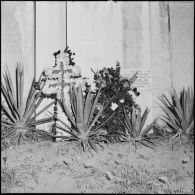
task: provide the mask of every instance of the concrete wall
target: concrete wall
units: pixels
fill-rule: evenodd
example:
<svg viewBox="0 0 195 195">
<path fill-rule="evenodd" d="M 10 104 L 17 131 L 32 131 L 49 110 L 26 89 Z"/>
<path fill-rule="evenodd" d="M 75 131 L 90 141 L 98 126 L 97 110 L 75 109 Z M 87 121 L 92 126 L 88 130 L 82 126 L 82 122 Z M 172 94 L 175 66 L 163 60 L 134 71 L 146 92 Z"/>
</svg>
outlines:
<svg viewBox="0 0 195 195">
<path fill-rule="evenodd" d="M 151 71 L 152 88 L 140 88 L 141 95 L 138 101 L 144 110 L 148 105 L 151 109 L 150 120 L 162 113 L 158 104 L 158 98 L 162 92 L 167 94 L 173 85 L 179 91 L 184 86 L 193 86 L 194 73 L 193 58 L 193 32 L 194 27 L 193 22 L 194 12 L 193 2 L 169 2 L 170 8 L 170 16 L 171 34 L 169 34 L 168 27 L 168 3 L 163 1 L 159 2 L 130 2 L 100 2 L 96 3 L 92 2 L 68 2 L 68 44 L 71 48 L 76 50 L 76 61 L 82 68 L 83 73 L 91 77 L 90 66 L 94 69 L 100 68 L 104 66 L 108 67 L 114 65 L 114 61 L 119 60 L 125 72 L 133 70 L 138 70 Z M 109 44 L 110 39 L 114 45 Z"/>
<path fill-rule="evenodd" d="M 65 19 L 66 13 L 65 2 L 57 1 L 37 1 L 36 4 L 36 66 L 37 68 L 36 73 L 38 77 L 44 68 L 53 67 L 55 63 L 55 59 L 53 55 L 53 53 L 57 51 L 66 47 L 66 17 Z"/>
<path fill-rule="evenodd" d="M 176 88 L 178 92 L 183 86 L 193 86 L 194 88 L 194 2 L 192 1 L 182 1 L 180 2 L 170 2 L 171 22 L 171 40 L 172 68 L 172 72 L 173 84 Z"/>
<path fill-rule="evenodd" d="M 1 4 L 1 73 L 3 73 L 6 66 L 7 65 L 9 69 L 12 76 L 15 76 L 15 68 L 17 62 L 21 62 L 24 67 L 24 74 L 25 84 L 24 93 L 26 97 L 32 81 L 34 74 L 34 19 L 33 2 L 31 1 L 28 2 L 24 1 L 2 1 Z"/>
<path fill-rule="evenodd" d="M 139 85 L 138 88 L 141 94 L 138 98 L 137 102 L 140 106 L 142 110 L 145 110 L 148 106 L 151 110 L 148 118 L 148 122 L 152 121 L 153 116 L 152 101 L 152 76 L 151 51 L 150 28 L 150 14 L 149 16 L 150 11 L 149 2 L 131 2 L 125 1 L 127 2 L 122 2 L 123 24 L 123 54 L 124 64 L 122 64 L 123 72 L 124 76 L 132 76 L 135 71 L 141 71 L 142 76 L 138 78 L 140 83 L 142 82 L 143 86 Z M 144 78 L 143 79 L 145 73 L 150 77 L 149 81 L 151 85 L 147 87 L 143 82 Z"/>
<path fill-rule="evenodd" d="M 61 1 L 37 1 L 36 4 L 36 74 L 37 78 L 38 78 L 43 70 L 44 69 L 53 67 L 55 64 L 55 59 L 53 53 L 66 47 L 66 6 L 65 2 Z M 44 129 L 48 131 L 51 129 L 51 125 L 54 123 L 52 121 L 51 123 L 37 126 L 40 129 Z M 53 114 L 53 106 L 52 106 L 43 114 L 39 116 L 39 118 L 51 116 L 48 111 L 52 112 Z M 50 99 L 45 99 L 37 111 L 41 109 L 48 104 L 54 100 Z M 60 112 L 58 109 L 58 117 L 61 116 Z M 58 108 L 59 109 L 59 105 Z"/>
<path fill-rule="evenodd" d="M 166 3 L 162 2 L 150 2 L 149 7 L 150 5 L 150 26 L 151 48 L 151 54 L 152 76 L 152 95 L 153 113 L 154 117 L 158 116 L 162 113 L 159 107 L 159 102 L 157 98 L 163 93 L 167 94 L 167 90 L 171 88 L 171 70 L 170 66 L 169 47 L 168 26 L 168 14 L 166 8 Z"/>
<path fill-rule="evenodd" d="M 151 88 L 140 89 L 141 95 L 139 100 L 143 109 L 147 106 L 152 107 L 153 116 L 156 117 L 161 113 L 158 104 L 157 98 L 162 92 L 166 94 L 172 85 L 178 90 L 185 86 L 193 86 L 194 72 L 194 29 L 194 5 L 192 1 L 184 2 L 180 1 L 176 2 L 168 2 L 170 6 L 170 14 L 171 36 L 169 36 L 168 25 L 169 18 L 168 17 L 167 2 L 160 1 L 130 2 L 74 2 L 69 1 L 67 4 L 68 8 L 67 19 L 67 33 L 68 45 L 72 51 L 76 53 L 75 57 L 75 61 L 81 68 L 83 75 L 89 77 L 92 83 L 93 75 L 90 68 L 97 70 L 106 67 L 115 66 L 117 59 L 121 64 L 124 72 L 128 69 L 129 73 L 134 70 L 151 71 Z M 1 68 L 3 69 L 6 63 L 12 67 L 19 60 L 25 64 L 26 77 L 33 78 L 34 51 L 33 36 L 34 29 L 33 12 L 33 2 L 28 2 L 20 1 L 18 2 L 2 2 L 1 10 L 2 22 L 2 45 L 1 55 L 2 53 Z M 37 37 L 36 46 L 36 62 L 37 66 L 36 71 L 37 77 L 44 67 L 53 67 L 54 61 L 53 52 L 65 48 L 66 42 L 65 38 L 66 34 L 65 2 L 56 2 L 37 2 L 37 20 L 36 33 Z"/>
<path fill-rule="evenodd" d="M 123 36 L 122 9 L 122 2 L 115 3 L 109 2 L 93 2 L 68 2 L 68 14 L 67 19 L 68 21 L 67 26 L 68 46 L 76 53 L 75 58 L 75 62 L 81 67 L 83 75 L 89 77 L 90 81 L 92 81 L 93 75 L 90 68 L 93 68 L 95 71 L 104 67 L 110 67 L 116 65 L 117 60 L 123 63 L 122 51 L 123 43 Z"/>
<path fill-rule="evenodd" d="M 150 25 L 151 45 L 152 67 L 152 76 L 153 109 L 154 117 L 160 115 L 161 111 L 159 107 L 157 97 L 162 93 L 168 94 L 171 87 L 175 87 L 178 92 L 184 87 L 192 86 L 194 87 L 193 81 L 194 79 L 194 17 L 194 5 L 192 1 L 190 2 L 168 2 L 170 7 L 170 35 L 168 29 L 168 6 L 167 2 L 160 1 L 162 2 L 150 2 Z"/>
</svg>

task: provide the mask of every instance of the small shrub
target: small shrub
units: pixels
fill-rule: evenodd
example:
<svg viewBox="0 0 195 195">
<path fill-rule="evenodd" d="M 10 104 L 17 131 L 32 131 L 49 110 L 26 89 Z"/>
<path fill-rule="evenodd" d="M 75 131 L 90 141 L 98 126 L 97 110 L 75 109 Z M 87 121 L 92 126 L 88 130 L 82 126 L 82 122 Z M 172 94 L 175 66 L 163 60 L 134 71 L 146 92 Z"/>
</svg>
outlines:
<svg viewBox="0 0 195 195">
<path fill-rule="evenodd" d="M 164 113 L 164 114 L 161 118 L 170 129 L 172 132 L 174 141 L 180 140 L 181 142 L 181 136 L 183 136 L 189 138 L 194 135 L 194 93 L 192 89 L 192 88 L 185 89 L 185 87 L 180 93 L 179 98 L 178 96 L 175 89 L 173 89 L 170 93 L 170 99 L 164 94 L 162 94 L 159 98 L 159 99 L 162 104 L 160 105 Z"/>
<path fill-rule="evenodd" d="M 35 82 L 35 78 L 33 79 L 29 93 L 26 102 L 24 99 L 24 74 L 23 67 L 17 63 L 15 79 L 16 81 L 15 88 L 8 68 L 4 75 L 4 84 L 1 80 L 1 93 L 3 101 L 1 105 L 3 116 L 1 120 L 1 125 L 5 128 L 3 128 L 1 140 L 7 137 L 12 137 L 19 145 L 22 141 L 32 139 L 37 140 L 37 138 L 34 133 L 39 131 L 35 130 L 35 126 L 41 124 L 47 123 L 53 121 L 53 117 L 45 118 L 38 120 L 36 120 L 35 116 L 35 112 L 43 100 L 42 94 L 42 90 L 44 85 L 40 87 L 42 88 L 38 91 L 34 88 Z M 43 113 L 46 109 L 50 107 L 55 102 L 53 102 L 46 106 L 37 113 L 36 112 L 36 117 Z M 37 82 L 40 83 L 42 74 Z"/>
<path fill-rule="evenodd" d="M 59 103 L 61 107 L 63 112 L 68 118 L 72 126 L 72 127 L 69 126 L 60 119 L 56 119 L 64 126 L 59 125 L 55 126 L 59 129 L 69 134 L 71 136 L 55 136 L 55 138 L 61 138 L 68 141 L 75 141 L 82 145 L 84 152 L 89 145 L 92 149 L 93 148 L 96 152 L 97 150 L 96 144 L 100 144 L 99 143 L 104 141 L 104 137 L 101 133 L 101 128 L 106 122 L 112 118 L 115 113 L 113 112 L 107 120 L 106 120 L 102 123 L 96 126 L 95 124 L 103 112 L 104 108 L 105 110 L 106 105 L 101 105 L 99 109 L 99 111 L 97 105 L 98 99 L 100 95 L 100 89 L 98 92 L 94 100 L 93 101 L 91 92 L 90 88 L 86 96 L 84 96 L 82 91 L 81 86 L 77 88 L 75 87 L 74 86 L 71 90 L 70 95 L 72 115 L 71 114 L 64 100 L 60 101 L 59 99 Z"/>
<path fill-rule="evenodd" d="M 150 140 L 148 136 L 148 132 L 153 128 L 157 121 L 157 119 L 156 119 L 149 125 L 148 125 L 143 129 L 145 123 L 147 119 L 149 113 L 149 109 L 147 108 L 144 112 L 142 116 L 141 114 L 141 110 L 133 107 L 131 111 L 130 116 L 128 116 L 128 114 L 125 108 L 124 109 L 125 124 L 119 118 L 118 119 L 125 129 L 126 131 L 124 135 L 128 140 L 128 141 L 132 140 L 136 149 L 137 149 L 137 144 L 135 143 L 139 143 L 143 144 L 143 145 L 151 148 L 154 149 L 154 143 Z"/>
</svg>

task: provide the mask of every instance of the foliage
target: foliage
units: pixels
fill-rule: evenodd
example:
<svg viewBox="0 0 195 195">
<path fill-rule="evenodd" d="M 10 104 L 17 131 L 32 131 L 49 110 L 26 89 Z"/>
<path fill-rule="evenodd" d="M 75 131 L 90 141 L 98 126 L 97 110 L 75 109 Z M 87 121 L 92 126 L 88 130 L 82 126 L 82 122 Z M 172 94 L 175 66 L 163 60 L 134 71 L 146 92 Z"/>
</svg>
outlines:
<svg viewBox="0 0 195 195">
<path fill-rule="evenodd" d="M 44 86 L 43 84 L 38 92 L 34 87 L 35 81 L 35 77 L 32 81 L 31 86 L 27 98 L 25 102 L 24 95 L 24 72 L 23 67 L 19 64 L 17 64 L 15 75 L 15 88 L 8 68 L 5 72 L 3 76 L 4 78 L 4 82 L 1 81 L 1 97 L 4 99 L 1 102 L 1 107 L 3 115 L 1 120 L 1 124 L 4 128 L 1 139 L 8 137 L 12 137 L 19 145 L 22 141 L 32 139 L 37 140 L 37 136 L 35 135 L 39 132 L 37 128 L 35 131 L 35 126 L 53 121 L 53 117 L 45 118 L 36 121 L 35 115 L 37 117 L 53 104 L 53 102 L 46 106 L 42 108 L 39 112 L 35 114 L 35 112 L 40 105 L 43 100 L 42 94 L 42 90 Z M 37 82 L 40 83 L 42 74 Z"/>
<path fill-rule="evenodd" d="M 150 135 L 152 136 L 150 136 L 152 140 L 156 140 L 160 141 L 161 140 L 166 141 L 164 140 L 169 139 L 169 136 L 167 127 L 164 125 L 156 123 L 153 127 L 154 132 Z"/>
<path fill-rule="evenodd" d="M 159 98 L 159 99 L 162 104 L 160 105 L 164 113 L 162 117 L 162 119 L 171 130 L 174 135 L 173 138 L 180 139 L 182 135 L 189 137 L 193 136 L 194 132 L 194 93 L 192 89 L 193 88 L 188 87 L 188 89 L 183 88 L 181 92 L 180 93 L 179 98 L 178 96 L 175 89 L 173 89 L 170 93 L 170 99 L 164 94 L 162 94 Z"/>
<path fill-rule="evenodd" d="M 143 144 L 143 145 L 148 147 L 153 148 L 154 143 L 150 140 L 148 136 L 148 132 L 154 127 L 157 121 L 157 119 L 156 119 L 149 125 L 148 125 L 144 128 L 143 128 L 147 119 L 148 115 L 150 110 L 147 107 L 145 110 L 142 116 L 141 114 L 141 110 L 133 107 L 131 110 L 130 115 L 129 117 L 128 114 L 125 108 L 124 107 L 124 111 L 125 123 L 124 123 L 119 119 L 120 122 L 126 130 L 125 137 L 129 138 L 129 140 L 132 140 L 134 144 L 136 149 L 137 149 L 137 145 L 136 144 L 137 142 Z"/>
<path fill-rule="evenodd" d="M 115 108 L 113 106 L 117 107 L 116 113 L 112 119 L 107 123 L 104 126 L 108 133 L 108 139 L 114 138 L 114 140 L 118 138 L 121 132 L 123 132 L 123 127 L 118 122 L 117 118 L 118 118 L 122 121 L 124 121 L 123 111 L 122 107 L 126 106 L 126 112 L 129 113 L 131 109 L 132 106 L 136 104 L 133 98 L 140 95 L 136 88 L 132 86 L 133 83 L 137 77 L 137 73 L 134 74 L 132 78 L 128 79 L 123 77 L 120 72 L 121 68 L 119 63 L 117 62 L 116 68 L 103 68 L 103 69 L 96 72 L 92 70 L 94 73 L 94 80 L 96 88 L 96 92 L 97 91 L 101 88 L 101 94 L 99 98 L 98 103 L 101 105 L 106 102 L 106 103 L 110 101 L 109 105 L 108 106 L 104 111 L 102 116 L 100 117 L 99 121 L 101 122 L 109 117 Z M 109 100 L 111 100 L 112 97 L 112 101 Z"/>
<path fill-rule="evenodd" d="M 106 105 L 101 105 L 99 109 L 99 111 L 97 107 L 98 99 L 100 95 L 100 89 L 98 92 L 94 100 L 92 100 L 92 94 L 91 89 L 89 89 L 87 94 L 84 96 L 80 85 L 79 87 L 75 87 L 71 88 L 70 95 L 72 115 L 67 106 L 64 100 L 60 101 L 59 99 L 59 103 L 64 113 L 68 118 L 72 125 L 72 127 L 70 127 L 60 119 L 56 119 L 61 122 L 64 127 L 60 126 L 62 125 L 57 125 L 56 127 L 61 130 L 69 134 L 71 136 L 54 136 L 57 138 L 62 138 L 68 141 L 75 141 L 82 145 L 84 152 L 88 146 L 89 147 L 90 147 L 97 151 L 96 143 L 97 144 L 101 146 L 100 143 L 104 141 L 104 137 L 101 133 L 101 128 L 107 121 L 111 119 L 114 114 L 114 111 L 111 116 L 101 124 L 97 126 L 95 126 L 95 124 L 103 112 L 104 108 L 105 110 Z M 98 110 L 96 115 L 94 115 L 96 111 L 97 110 Z"/>
</svg>

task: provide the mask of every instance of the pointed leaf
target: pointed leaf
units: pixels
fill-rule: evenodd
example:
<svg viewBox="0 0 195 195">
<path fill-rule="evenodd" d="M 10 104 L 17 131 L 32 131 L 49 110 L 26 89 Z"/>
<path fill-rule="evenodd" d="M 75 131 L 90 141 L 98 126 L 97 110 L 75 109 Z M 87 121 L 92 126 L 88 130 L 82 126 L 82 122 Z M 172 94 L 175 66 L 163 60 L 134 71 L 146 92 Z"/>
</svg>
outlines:
<svg viewBox="0 0 195 195">
<path fill-rule="evenodd" d="M 80 132 L 84 133 L 85 132 L 84 127 L 84 118 L 83 114 L 85 113 L 83 111 L 84 107 L 83 109 L 84 104 L 83 99 L 83 95 L 81 87 L 80 88 L 80 85 L 78 89 L 75 89 L 76 93 L 77 97 L 76 95 L 77 101 L 77 112 L 76 123 L 78 128 Z"/>
<path fill-rule="evenodd" d="M 84 108 L 84 123 L 85 129 L 88 129 L 88 126 L 87 126 L 90 115 L 91 105 L 91 98 L 92 100 L 91 90 L 89 90 L 89 91 L 86 98 Z"/>
<path fill-rule="evenodd" d="M 125 120 L 130 129 L 133 129 L 131 122 L 125 109 L 126 108 L 123 108 L 124 112 Z"/>
<path fill-rule="evenodd" d="M 89 128 L 87 129 L 87 133 L 89 133 L 89 132 L 97 121 L 98 119 L 101 115 L 103 111 L 103 106 L 100 106 L 100 111 L 99 109 L 98 113 L 90 124 Z"/>
<path fill-rule="evenodd" d="M 115 111 L 111 116 L 98 126 L 92 131 L 88 134 L 91 135 L 93 134 L 105 124 L 115 115 Z"/>
<path fill-rule="evenodd" d="M 141 131 L 146 121 L 150 111 L 148 108 L 146 108 L 141 118 L 141 120 L 140 131 Z"/>
<path fill-rule="evenodd" d="M 90 111 L 90 115 L 88 121 L 87 127 L 89 127 L 94 114 L 95 110 L 97 106 L 98 101 L 100 94 L 100 92 L 101 88 L 99 89 L 94 101 L 93 102 L 93 103 L 92 107 Z"/>
<path fill-rule="evenodd" d="M 97 148 L 94 142 L 92 142 L 94 141 L 89 139 L 88 141 L 92 149 L 97 153 Z"/>
<path fill-rule="evenodd" d="M 79 131 L 76 125 L 75 119 L 74 119 L 69 111 L 69 110 L 66 105 L 64 101 L 64 100 L 60 101 L 59 102 L 60 107 L 61 105 L 62 110 L 67 116 L 71 123 L 75 128 L 78 132 L 79 132 Z"/>
</svg>

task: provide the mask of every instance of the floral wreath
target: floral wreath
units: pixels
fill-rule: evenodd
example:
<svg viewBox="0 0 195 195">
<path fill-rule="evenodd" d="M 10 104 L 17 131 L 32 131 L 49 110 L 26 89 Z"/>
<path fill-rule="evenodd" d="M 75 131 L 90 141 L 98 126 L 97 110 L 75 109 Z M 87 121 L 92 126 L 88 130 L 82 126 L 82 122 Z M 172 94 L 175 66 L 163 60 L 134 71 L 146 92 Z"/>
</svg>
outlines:
<svg viewBox="0 0 195 195">
<path fill-rule="evenodd" d="M 61 100 L 65 98 L 69 93 L 72 86 L 78 87 L 80 84 L 84 92 L 88 83 L 88 79 L 85 79 L 87 78 L 81 76 L 81 71 L 80 67 L 73 62 L 74 58 L 72 56 L 76 53 L 72 53 L 67 46 L 64 51 L 60 50 L 54 53 L 55 59 L 55 64 L 52 68 L 48 68 L 43 71 L 43 75 L 45 78 L 45 85 L 43 91 L 44 94 L 55 94 L 57 95 L 57 99 Z"/>
</svg>

